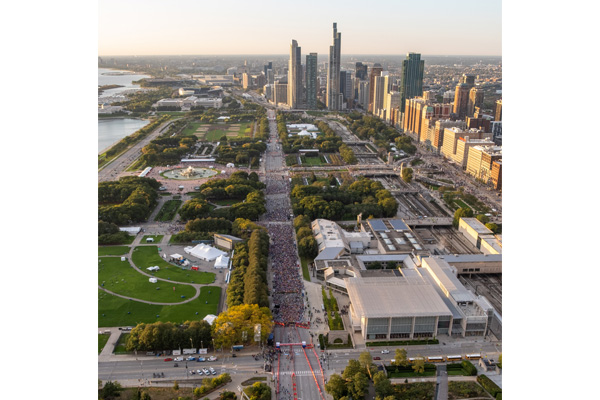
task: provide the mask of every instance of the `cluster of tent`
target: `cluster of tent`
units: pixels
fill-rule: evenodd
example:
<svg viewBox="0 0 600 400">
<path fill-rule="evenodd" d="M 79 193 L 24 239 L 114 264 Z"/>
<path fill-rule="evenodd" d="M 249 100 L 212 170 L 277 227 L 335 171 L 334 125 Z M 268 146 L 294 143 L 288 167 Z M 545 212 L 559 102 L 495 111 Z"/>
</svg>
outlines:
<svg viewBox="0 0 600 400">
<path fill-rule="evenodd" d="M 148 267 L 147 270 L 152 271 L 158 271 L 160 268 L 157 266 L 151 266 L 153 267 Z"/>
<path fill-rule="evenodd" d="M 191 246 L 186 247 L 184 250 L 187 254 L 208 262 L 215 261 L 215 268 L 227 268 L 229 265 L 229 257 L 227 257 L 227 253 L 213 247 L 209 245 L 201 243 L 193 247 Z"/>
</svg>

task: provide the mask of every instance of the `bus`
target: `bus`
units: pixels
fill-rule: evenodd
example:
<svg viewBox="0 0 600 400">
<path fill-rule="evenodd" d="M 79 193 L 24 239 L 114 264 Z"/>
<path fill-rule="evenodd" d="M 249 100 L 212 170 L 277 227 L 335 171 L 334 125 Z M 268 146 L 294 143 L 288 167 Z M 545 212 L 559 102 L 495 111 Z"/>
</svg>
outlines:
<svg viewBox="0 0 600 400">
<path fill-rule="evenodd" d="M 416 357 L 412 358 L 408 358 L 409 363 L 413 363 L 417 360 L 424 360 L 424 358 L 422 357 Z"/>
<path fill-rule="evenodd" d="M 462 356 L 460 355 L 449 355 L 451 356 L 446 356 L 446 360 L 449 362 L 456 361 L 460 361 L 462 360 Z"/>
<path fill-rule="evenodd" d="M 466 357 L 469 360 L 477 360 L 481 358 L 481 354 L 477 354 L 479 353 L 475 354 L 467 354 Z"/>
<path fill-rule="evenodd" d="M 437 362 L 442 362 L 444 361 L 444 357 L 440 356 L 430 356 L 432 357 L 427 357 L 427 361 L 430 362 L 434 363 Z"/>
</svg>

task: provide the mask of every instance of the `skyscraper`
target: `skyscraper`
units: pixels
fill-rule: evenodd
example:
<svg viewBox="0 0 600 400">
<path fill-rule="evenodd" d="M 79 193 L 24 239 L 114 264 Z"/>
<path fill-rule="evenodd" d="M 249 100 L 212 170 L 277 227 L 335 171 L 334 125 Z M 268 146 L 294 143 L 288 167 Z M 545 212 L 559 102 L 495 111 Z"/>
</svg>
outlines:
<svg viewBox="0 0 600 400">
<path fill-rule="evenodd" d="M 422 96 L 423 90 L 422 91 L 423 84 L 424 60 L 420 60 L 420 54 L 416 53 L 408 53 L 406 58 L 402 64 L 402 69 L 401 84 L 399 90 L 401 93 L 401 109 L 404 111 L 406 100 L 418 96 Z"/>
<path fill-rule="evenodd" d="M 302 98 L 302 77 L 301 54 L 301 47 L 299 47 L 296 40 L 292 40 L 290 47 L 290 55 L 288 73 L 288 90 L 287 103 L 293 110 L 301 106 Z"/>
<path fill-rule="evenodd" d="M 469 92 L 469 96 L 467 108 L 467 115 L 472 116 L 474 115 L 476 107 L 482 107 L 484 100 L 484 91 L 473 86 Z"/>
<path fill-rule="evenodd" d="M 317 63 L 317 53 L 311 53 L 306 56 L 306 96 L 307 94 L 306 104 L 308 109 L 317 109 L 317 70 L 318 72 Z"/>
<path fill-rule="evenodd" d="M 372 113 L 373 111 L 374 92 L 375 88 L 375 78 L 381 75 L 381 73 L 383 69 L 379 63 L 375 63 L 373 67 L 371 69 L 369 87 L 369 100 L 368 111 Z"/>
<path fill-rule="evenodd" d="M 340 110 L 341 108 L 340 95 L 340 68 L 341 46 L 341 33 L 337 32 L 337 23 L 333 22 L 333 44 L 330 48 L 329 61 L 327 76 L 327 105 L 328 110 Z"/>
<path fill-rule="evenodd" d="M 362 62 L 357 62 L 355 65 L 355 77 L 361 80 L 368 80 L 367 69 L 368 68 L 366 64 L 362 64 Z"/>
<path fill-rule="evenodd" d="M 501 121 L 502 119 L 502 99 L 500 99 L 496 101 L 495 106 L 495 115 L 494 120 L 497 121 Z"/>
</svg>

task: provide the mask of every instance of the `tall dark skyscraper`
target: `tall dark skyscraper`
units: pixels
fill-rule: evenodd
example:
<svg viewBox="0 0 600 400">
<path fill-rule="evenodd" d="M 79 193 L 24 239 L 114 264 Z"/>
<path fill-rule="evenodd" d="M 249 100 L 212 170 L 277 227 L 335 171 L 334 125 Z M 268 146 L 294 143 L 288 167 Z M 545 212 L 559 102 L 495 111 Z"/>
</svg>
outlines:
<svg viewBox="0 0 600 400">
<path fill-rule="evenodd" d="M 306 56 L 306 103 L 308 109 L 317 109 L 317 76 L 318 78 L 317 70 L 318 72 L 317 63 L 317 53 L 311 53 Z"/>
<path fill-rule="evenodd" d="M 362 62 L 357 62 L 355 65 L 355 77 L 360 80 L 367 80 L 368 78 L 368 67 L 369 66 L 362 64 Z"/>
<path fill-rule="evenodd" d="M 290 47 L 290 55 L 288 73 L 288 104 L 293 110 L 302 106 L 302 76 L 301 53 L 301 47 L 299 47 L 296 40 L 292 40 Z"/>
<path fill-rule="evenodd" d="M 340 110 L 341 108 L 340 94 L 339 90 L 340 86 L 340 68 L 341 46 L 341 33 L 337 31 L 337 23 L 333 23 L 333 44 L 330 48 L 329 61 L 327 76 L 327 98 L 326 96 L 328 110 Z"/>
<path fill-rule="evenodd" d="M 269 61 L 268 64 L 264 65 L 264 73 L 265 77 L 267 76 L 267 72 L 270 68 L 272 71 L 272 61 Z"/>
<path fill-rule="evenodd" d="M 424 60 L 420 60 L 420 54 L 416 53 L 408 53 L 406 59 L 403 60 L 402 67 L 401 84 L 399 90 L 401 93 L 401 111 L 404 112 L 406 99 L 422 96 L 423 92 L 423 88 Z"/>
</svg>

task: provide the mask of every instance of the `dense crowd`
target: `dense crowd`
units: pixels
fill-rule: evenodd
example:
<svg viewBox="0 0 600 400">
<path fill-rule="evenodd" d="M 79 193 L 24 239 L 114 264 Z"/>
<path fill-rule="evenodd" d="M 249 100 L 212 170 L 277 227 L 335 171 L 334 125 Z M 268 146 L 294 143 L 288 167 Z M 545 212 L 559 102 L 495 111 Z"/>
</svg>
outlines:
<svg viewBox="0 0 600 400">
<path fill-rule="evenodd" d="M 296 248 L 293 237 L 293 228 L 291 225 L 269 224 L 268 230 L 272 241 L 271 263 L 273 280 L 273 286 L 274 320 L 277 322 L 302 322 L 304 319 L 304 313 L 305 309 L 303 295 L 303 282 L 299 270 L 299 262 Z"/>
</svg>

